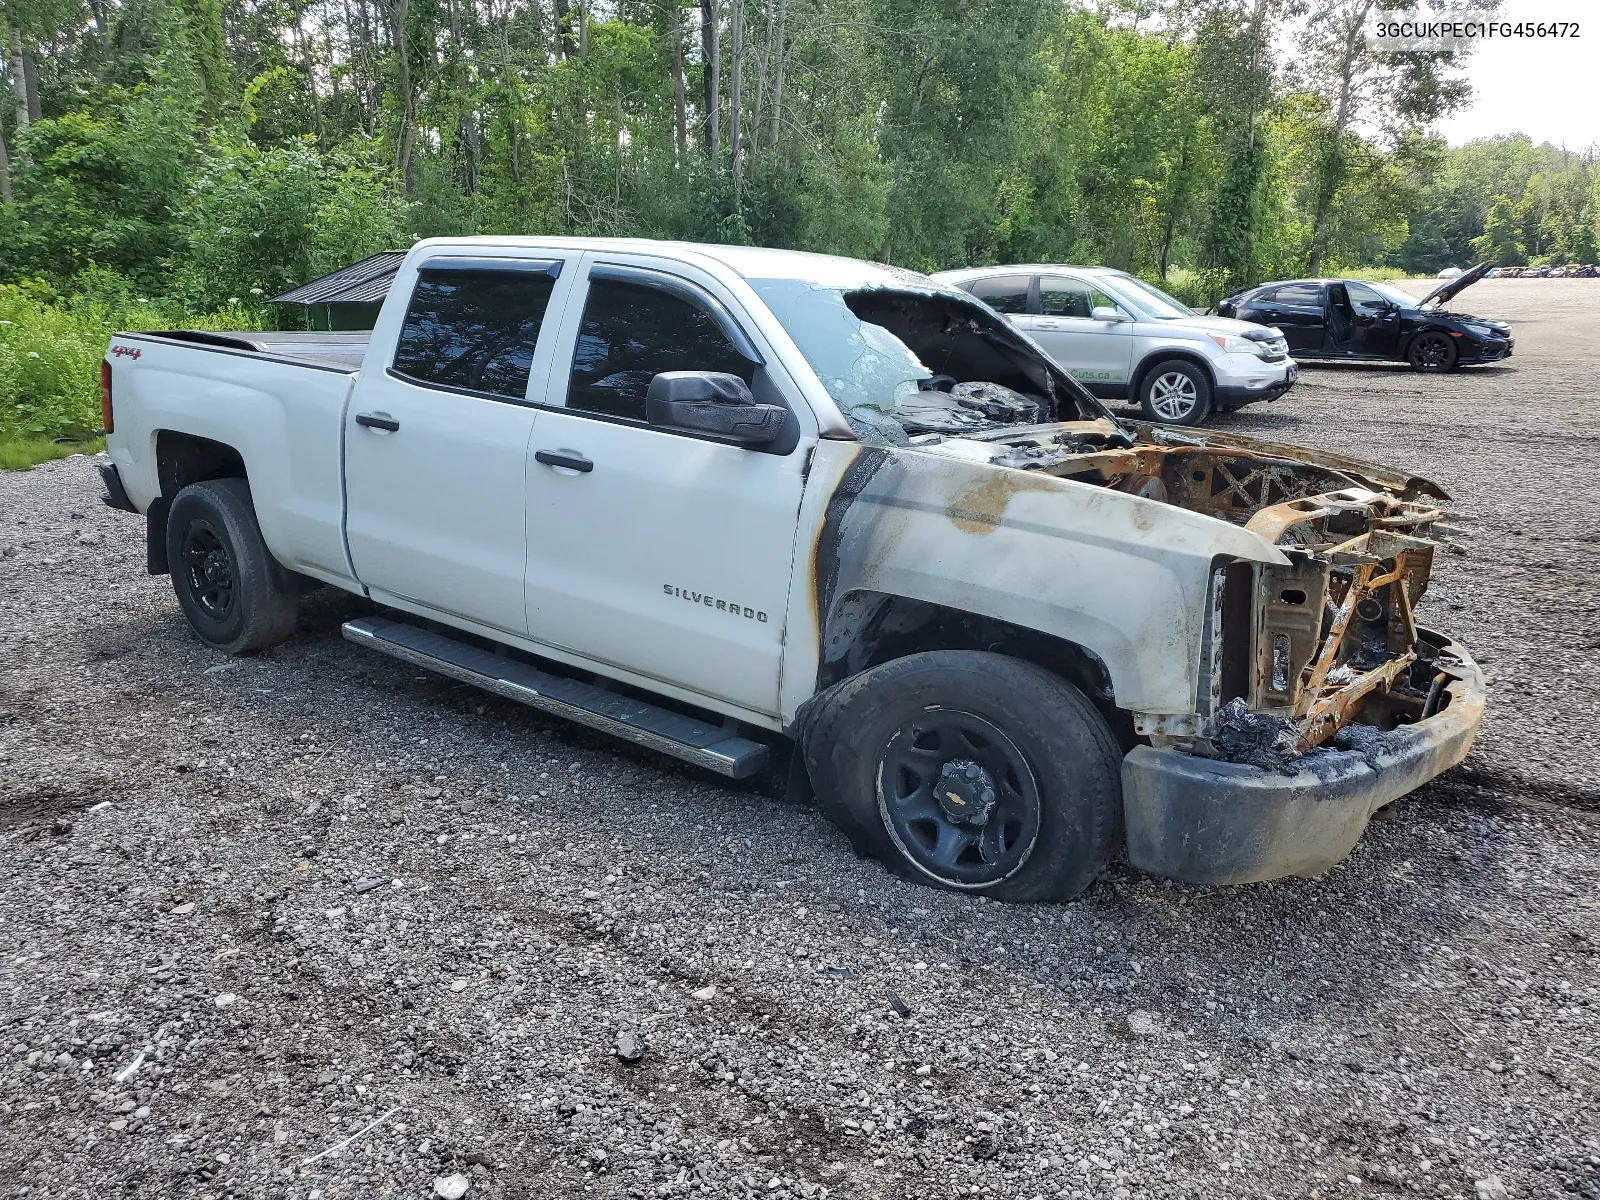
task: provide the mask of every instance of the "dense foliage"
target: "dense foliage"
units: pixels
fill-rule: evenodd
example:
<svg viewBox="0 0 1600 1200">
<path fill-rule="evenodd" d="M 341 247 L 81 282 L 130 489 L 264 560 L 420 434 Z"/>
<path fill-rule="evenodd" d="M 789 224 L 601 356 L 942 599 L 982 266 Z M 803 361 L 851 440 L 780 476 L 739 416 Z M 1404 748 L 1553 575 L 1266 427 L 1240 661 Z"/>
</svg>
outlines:
<svg viewBox="0 0 1600 1200">
<path fill-rule="evenodd" d="M 222 309 L 269 321 L 266 297 L 348 261 L 428 235 L 474 232 L 629 234 L 834 250 L 930 270 L 981 261 L 1047 260 L 1107 263 L 1160 279 L 1197 304 L 1266 277 L 1369 267 L 1428 272 L 1484 256 L 1508 262 L 1595 260 L 1596 161 L 1510 136 L 1449 149 L 1426 128 L 1465 97 L 1461 64 L 1437 58 L 1382 59 L 1358 35 L 1376 0 L 1310 0 L 1304 38 L 1278 36 L 1308 10 L 1304 0 L 1102 0 L 1097 8 L 1039 0 L 411 0 L 3 0 L 7 26 L 0 53 L 15 102 L 0 105 L 0 282 L 8 326 L 0 326 L 0 433 L 91 425 L 93 384 L 52 347 L 120 323 L 154 322 L 131 298 L 155 300 L 166 322 Z M 41 340 L 18 359 L 16 330 L 27 324 Z"/>
</svg>

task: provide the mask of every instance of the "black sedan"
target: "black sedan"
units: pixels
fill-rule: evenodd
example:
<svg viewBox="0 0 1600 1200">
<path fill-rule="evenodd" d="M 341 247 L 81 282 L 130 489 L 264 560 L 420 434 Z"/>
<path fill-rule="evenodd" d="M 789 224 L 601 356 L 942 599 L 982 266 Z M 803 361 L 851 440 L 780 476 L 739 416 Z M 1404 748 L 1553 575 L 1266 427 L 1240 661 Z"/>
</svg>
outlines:
<svg viewBox="0 0 1600 1200">
<path fill-rule="evenodd" d="M 1215 314 L 1278 328 L 1286 338 L 1290 354 L 1297 359 L 1406 361 L 1417 371 L 1444 372 L 1460 366 L 1497 362 L 1512 355 L 1514 340 L 1508 323 L 1447 311 L 1439 307 L 1486 274 L 1491 264 L 1484 263 L 1445 282 L 1420 301 L 1385 283 L 1332 279 L 1308 279 L 1272 282 L 1221 301 Z"/>
</svg>

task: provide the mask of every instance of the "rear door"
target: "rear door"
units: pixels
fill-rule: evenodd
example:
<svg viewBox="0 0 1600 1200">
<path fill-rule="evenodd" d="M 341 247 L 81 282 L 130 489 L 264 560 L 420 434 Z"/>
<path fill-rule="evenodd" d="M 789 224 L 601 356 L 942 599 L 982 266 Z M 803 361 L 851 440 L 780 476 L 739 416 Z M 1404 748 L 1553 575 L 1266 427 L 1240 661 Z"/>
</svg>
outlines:
<svg viewBox="0 0 1600 1200">
<path fill-rule="evenodd" d="M 1303 282 L 1279 286 L 1270 297 L 1259 301 L 1256 312 L 1248 319 L 1279 328 L 1284 335 L 1291 353 L 1299 352 L 1313 354 L 1322 353 L 1325 321 L 1325 293 L 1323 283 Z"/>
<path fill-rule="evenodd" d="M 784 625 L 807 454 L 815 438 L 814 420 L 792 382 L 748 334 L 738 304 L 715 278 L 688 265 L 641 254 L 608 253 L 587 258 L 583 294 L 571 303 L 549 382 L 550 407 L 538 417 L 529 467 L 527 600 L 529 635 L 540 643 L 764 714 L 776 714 Z M 647 424 L 644 395 L 655 373 L 674 370 L 726 371 L 744 377 L 758 401 L 784 404 L 792 410 L 790 434 L 771 448 L 749 449 Z"/>
<path fill-rule="evenodd" d="M 1114 398 L 1126 395 L 1132 356 L 1133 323 L 1114 299 L 1086 280 L 1064 275 L 1041 275 L 1038 280 L 1038 314 L 1033 320 L 1032 334 L 1046 352 L 1061 366 L 1097 395 Z M 1117 321 L 1098 320 L 1091 315 L 1096 307 L 1117 310 L 1124 319 Z"/>
<path fill-rule="evenodd" d="M 555 324 L 573 273 L 565 256 L 554 254 L 533 259 L 442 257 L 423 263 L 399 328 L 376 329 L 372 345 L 394 344 L 393 359 L 365 364 L 344 425 L 347 543 L 355 575 L 375 599 L 447 613 L 518 635 L 527 633 L 525 596 L 528 443 L 538 413 L 529 400 L 530 379 L 544 383 Z"/>
</svg>

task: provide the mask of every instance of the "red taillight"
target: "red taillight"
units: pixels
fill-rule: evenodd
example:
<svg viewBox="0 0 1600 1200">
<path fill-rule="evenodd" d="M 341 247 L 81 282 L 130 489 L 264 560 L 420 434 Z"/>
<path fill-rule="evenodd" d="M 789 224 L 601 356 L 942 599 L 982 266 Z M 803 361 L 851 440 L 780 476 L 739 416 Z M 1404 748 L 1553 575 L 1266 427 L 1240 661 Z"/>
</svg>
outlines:
<svg viewBox="0 0 1600 1200">
<path fill-rule="evenodd" d="M 103 433 L 108 435 L 113 432 L 112 369 L 110 362 L 103 360 L 100 369 L 100 392 L 102 415 Z"/>
</svg>

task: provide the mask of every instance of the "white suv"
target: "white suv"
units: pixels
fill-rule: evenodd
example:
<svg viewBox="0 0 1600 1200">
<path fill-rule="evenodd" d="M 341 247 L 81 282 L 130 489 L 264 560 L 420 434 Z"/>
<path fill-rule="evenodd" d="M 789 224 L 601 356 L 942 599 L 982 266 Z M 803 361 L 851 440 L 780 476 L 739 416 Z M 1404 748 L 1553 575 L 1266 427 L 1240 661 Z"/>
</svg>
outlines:
<svg viewBox="0 0 1600 1200">
<path fill-rule="evenodd" d="M 933 278 L 958 286 L 979 298 L 1033 338 L 1052 358 L 1099 398 L 1135 400 L 1150 420 L 1171 424 L 1198 425 L 1214 410 L 1231 410 L 1256 401 L 1277 399 L 1293 385 L 1298 375 L 1280 330 L 1231 319 L 1199 315 L 1159 289 L 1125 272 L 1105 268 L 1038 264 L 967 269 L 940 273 Z"/>
</svg>

